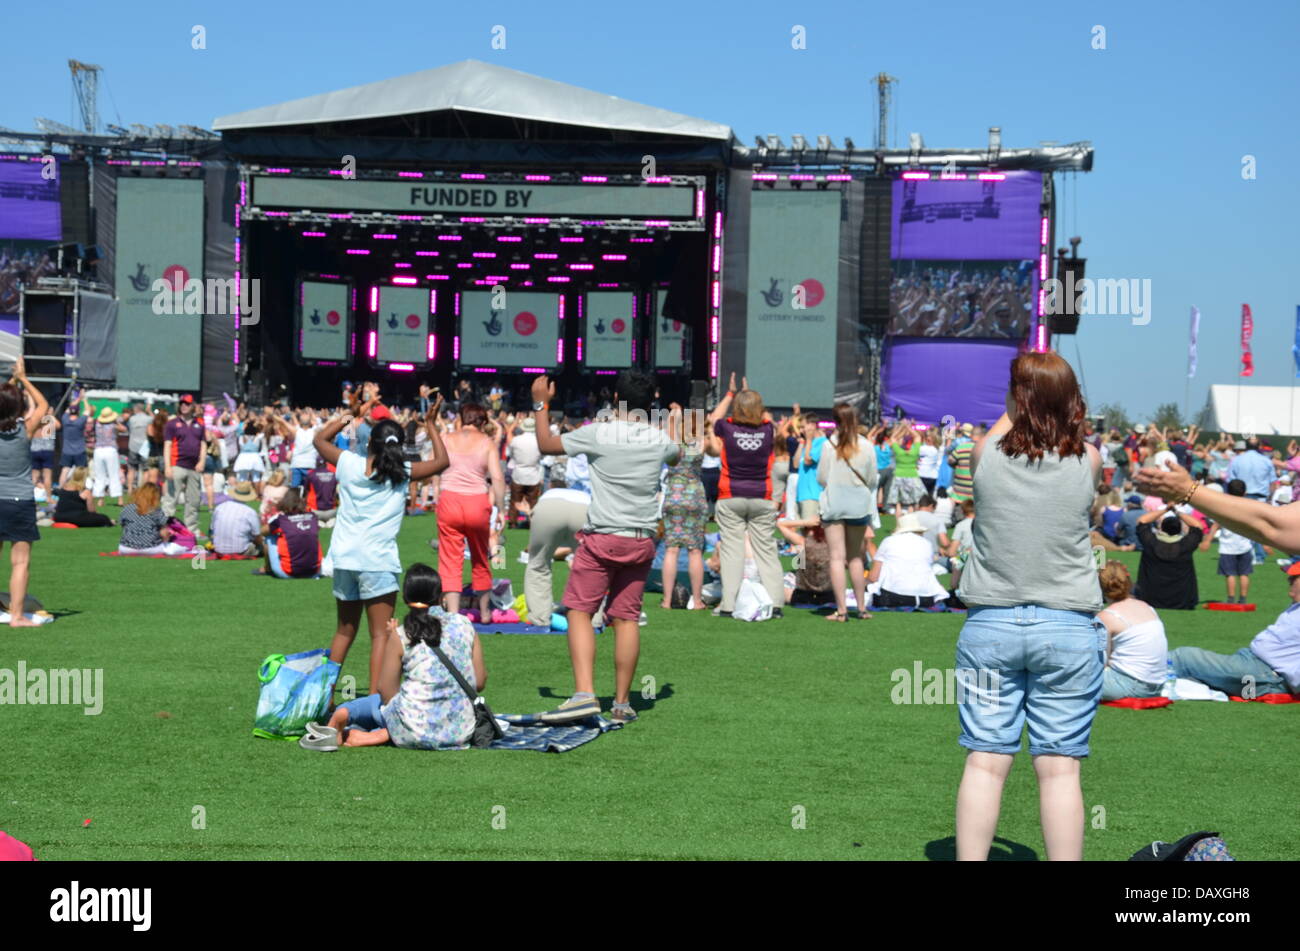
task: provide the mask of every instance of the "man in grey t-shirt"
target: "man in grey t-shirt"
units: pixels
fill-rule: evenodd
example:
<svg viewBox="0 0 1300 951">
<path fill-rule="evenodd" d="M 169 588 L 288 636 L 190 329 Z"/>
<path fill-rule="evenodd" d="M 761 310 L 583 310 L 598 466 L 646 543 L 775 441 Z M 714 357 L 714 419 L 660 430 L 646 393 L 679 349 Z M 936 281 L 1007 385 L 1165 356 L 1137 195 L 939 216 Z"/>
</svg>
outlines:
<svg viewBox="0 0 1300 951">
<path fill-rule="evenodd" d="M 568 638 L 575 679 L 575 694 L 556 710 L 542 715 L 545 723 L 569 723 L 602 713 L 594 692 L 595 636 L 591 618 L 604 601 L 615 632 L 615 698 L 610 713 L 614 722 L 625 723 L 637 718 L 628 701 L 639 651 L 639 623 L 643 590 L 654 556 L 658 516 L 659 478 L 663 465 L 680 459 L 680 447 L 659 430 L 649 426 L 649 411 L 654 391 L 654 379 L 643 373 L 623 370 L 615 387 L 616 415 L 557 437 L 548 426 L 548 405 L 555 388 L 544 375 L 535 380 L 532 389 L 535 426 L 540 452 L 551 455 L 586 456 L 589 464 L 592 498 L 563 599 L 568 609 Z"/>
</svg>

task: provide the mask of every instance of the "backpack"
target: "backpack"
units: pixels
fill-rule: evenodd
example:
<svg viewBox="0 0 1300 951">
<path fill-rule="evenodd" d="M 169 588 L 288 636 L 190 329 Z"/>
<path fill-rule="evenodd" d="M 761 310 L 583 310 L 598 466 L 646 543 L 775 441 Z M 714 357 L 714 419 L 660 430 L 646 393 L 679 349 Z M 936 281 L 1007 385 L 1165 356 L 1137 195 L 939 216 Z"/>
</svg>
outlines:
<svg viewBox="0 0 1300 951">
<path fill-rule="evenodd" d="M 197 540 L 192 532 L 187 528 L 183 522 L 174 517 L 169 517 L 165 526 L 173 532 L 171 541 L 185 548 L 196 548 Z"/>
<path fill-rule="evenodd" d="M 1137 851 L 1129 861 L 1236 861 L 1217 832 L 1202 831 L 1187 835 L 1174 844 L 1157 841 Z"/>
</svg>

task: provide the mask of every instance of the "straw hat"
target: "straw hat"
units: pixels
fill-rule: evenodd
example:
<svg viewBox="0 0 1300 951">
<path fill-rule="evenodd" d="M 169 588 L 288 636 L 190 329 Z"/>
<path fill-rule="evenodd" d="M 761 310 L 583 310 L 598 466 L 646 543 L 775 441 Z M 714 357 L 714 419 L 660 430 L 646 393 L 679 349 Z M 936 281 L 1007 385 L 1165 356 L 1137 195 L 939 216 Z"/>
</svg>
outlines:
<svg viewBox="0 0 1300 951">
<path fill-rule="evenodd" d="M 973 434 L 974 428 L 971 423 L 963 423 L 960 427 L 960 433 L 966 436 L 970 436 Z"/>
<path fill-rule="evenodd" d="M 909 532 L 923 533 L 927 530 L 920 519 L 914 513 L 909 513 L 902 516 L 898 521 L 895 529 L 895 533 Z"/>
<path fill-rule="evenodd" d="M 536 426 L 534 418 L 526 417 L 520 422 L 520 426 L 523 432 L 531 433 L 535 431 Z"/>
<path fill-rule="evenodd" d="M 242 481 L 237 483 L 229 494 L 232 499 L 242 502 L 251 502 L 257 499 L 256 493 L 251 483 L 247 481 Z"/>
<path fill-rule="evenodd" d="M 101 424 L 108 424 L 117 421 L 118 417 L 118 413 L 110 407 L 103 407 L 97 417 L 97 422 Z"/>
</svg>

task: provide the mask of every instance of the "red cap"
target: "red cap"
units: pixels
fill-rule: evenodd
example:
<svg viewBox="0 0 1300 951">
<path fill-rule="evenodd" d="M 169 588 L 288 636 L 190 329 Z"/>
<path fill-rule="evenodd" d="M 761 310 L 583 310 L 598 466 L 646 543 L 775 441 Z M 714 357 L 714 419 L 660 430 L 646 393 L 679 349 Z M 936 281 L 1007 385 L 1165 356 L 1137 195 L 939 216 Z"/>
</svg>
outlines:
<svg viewBox="0 0 1300 951">
<path fill-rule="evenodd" d="M 382 420 L 391 418 L 391 413 L 386 407 L 381 404 L 375 406 L 371 411 L 369 415 L 372 420 L 377 422 Z"/>
<path fill-rule="evenodd" d="M 1300 561 L 1296 561 L 1283 568 L 1285 574 L 1291 577 L 1300 576 Z"/>
<path fill-rule="evenodd" d="M 0 861 L 35 861 L 31 847 L 0 830 Z"/>
<path fill-rule="evenodd" d="M 185 394 L 180 397 L 179 403 L 185 403 L 190 404 L 194 403 L 194 397 L 190 394 Z"/>
</svg>

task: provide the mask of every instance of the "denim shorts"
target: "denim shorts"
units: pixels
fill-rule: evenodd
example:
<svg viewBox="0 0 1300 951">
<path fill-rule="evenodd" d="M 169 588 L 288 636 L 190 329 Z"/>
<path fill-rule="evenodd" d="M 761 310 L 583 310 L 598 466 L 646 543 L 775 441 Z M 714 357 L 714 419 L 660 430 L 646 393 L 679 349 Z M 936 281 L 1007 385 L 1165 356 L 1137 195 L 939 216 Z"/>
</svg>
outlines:
<svg viewBox="0 0 1300 951">
<path fill-rule="evenodd" d="M 339 709 L 347 710 L 348 714 L 347 728 L 368 731 L 386 728 L 386 723 L 383 715 L 381 698 L 378 692 L 339 705 Z"/>
<path fill-rule="evenodd" d="M 1090 613 L 1050 609 L 1035 604 L 1009 607 L 971 607 L 959 638 L 956 657 L 957 676 L 971 670 L 970 681 L 980 685 L 958 705 L 961 734 L 958 742 L 970 750 L 1009 754 L 1020 752 L 1023 728 L 1028 724 L 1030 755 L 1051 754 L 1082 758 L 1089 755 L 1088 742 L 1102 687 L 1106 642 L 1105 626 Z"/>
<path fill-rule="evenodd" d="M 333 573 L 333 593 L 336 599 L 344 601 L 367 601 L 396 591 L 400 588 L 397 573 L 385 571 L 358 571 L 336 568 Z"/>
</svg>

